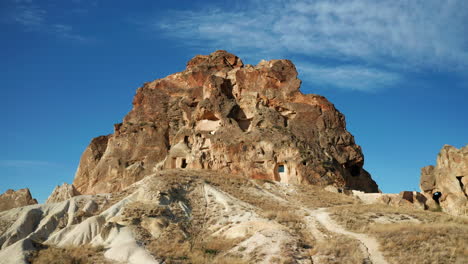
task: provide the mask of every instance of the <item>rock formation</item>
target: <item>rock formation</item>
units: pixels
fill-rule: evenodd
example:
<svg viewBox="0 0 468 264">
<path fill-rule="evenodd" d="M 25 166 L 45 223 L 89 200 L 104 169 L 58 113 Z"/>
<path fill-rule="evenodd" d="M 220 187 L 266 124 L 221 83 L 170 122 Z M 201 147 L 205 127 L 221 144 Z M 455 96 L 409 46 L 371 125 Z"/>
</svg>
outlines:
<svg viewBox="0 0 468 264">
<path fill-rule="evenodd" d="M 137 90 L 133 103 L 133 108 L 120 124 L 114 125 L 114 134 L 94 138 L 83 154 L 73 184 L 80 194 L 91 194 L 119 191 L 146 176 L 160 170 L 178 168 L 215 170 L 260 179 L 266 179 L 289 183 L 299 183 L 319 185 L 332 185 L 342 188 L 356 189 L 368 192 L 378 192 L 377 185 L 363 168 L 364 158 L 359 146 L 355 144 L 353 136 L 346 130 L 345 118 L 326 98 L 313 94 L 302 94 L 299 90 L 301 82 L 297 77 L 295 66 L 288 60 L 261 61 L 257 66 L 245 65 L 238 57 L 225 51 L 218 51 L 206 56 L 198 55 L 189 61 L 185 70 L 145 84 Z"/>
<path fill-rule="evenodd" d="M 426 205 L 427 199 L 424 195 L 418 192 L 408 191 L 403 191 L 399 193 L 366 193 L 359 191 L 352 190 L 352 195 L 358 198 L 362 203 L 367 204 L 384 204 L 389 205 L 395 207 L 403 207 L 423 210 L 428 209 L 428 206 Z"/>
<path fill-rule="evenodd" d="M 436 166 L 427 166 L 421 169 L 420 187 L 425 196 L 435 205 L 437 202 L 433 200 L 433 194 L 437 192 L 443 193 L 438 202 L 443 210 L 451 214 L 458 215 L 468 215 L 468 145 L 459 149 L 449 145 L 444 145 L 437 158 L 437 162 Z"/>
<path fill-rule="evenodd" d="M 4 193 L 0 195 L 0 212 L 5 211 L 10 209 L 24 206 L 28 205 L 37 204 L 37 200 L 32 198 L 31 194 L 28 188 L 23 188 L 25 189 L 20 189 L 16 191 L 15 191 L 11 189 L 8 190 Z"/>
<path fill-rule="evenodd" d="M 61 186 L 56 186 L 52 193 L 48 198 L 46 202 L 47 203 L 54 203 L 64 201 L 78 195 L 78 193 L 75 188 L 72 184 L 63 183 Z"/>
</svg>

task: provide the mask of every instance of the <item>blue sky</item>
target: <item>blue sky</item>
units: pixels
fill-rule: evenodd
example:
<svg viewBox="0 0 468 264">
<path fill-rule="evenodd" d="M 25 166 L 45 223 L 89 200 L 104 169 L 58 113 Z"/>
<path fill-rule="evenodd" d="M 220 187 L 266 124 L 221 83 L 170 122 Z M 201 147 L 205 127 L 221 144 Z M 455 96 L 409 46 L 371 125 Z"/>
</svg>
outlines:
<svg viewBox="0 0 468 264">
<path fill-rule="evenodd" d="M 303 83 L 301 89 L 305 93 L 314 93 L 326 96 L 346 117 L 348 128 L 362 148 L 366 159 L 365 166 L 384 192 L 398 192 L 402 190 L 418 190 L 420 168 L 435 163 L 436 155 L 445 143 L 460 147 L 468 144 L 468 26 L 468 2 L 463 0 L 385 1 L 366 0 L 322 1 L 168 1 L 2 0 L 0 4 L 0 77 L 2 81 L 0 109 L 4 116 L 0 137 L 0 191 L 29 187 L 38 201 L 44 201 L 57 184 L 72 182 L 81 154 L 93 137 L 111 133 L 114 123 L 119 123 L 130 108 L 135 89 L 144 83 L 183 70 L 187 61 L 196 54 L 207 54 L 219 49 L 225 49 L 241 57 L 245 63 L 256 64 L 262 59 L 291 59 L 296 65 Z"/>
</svg>

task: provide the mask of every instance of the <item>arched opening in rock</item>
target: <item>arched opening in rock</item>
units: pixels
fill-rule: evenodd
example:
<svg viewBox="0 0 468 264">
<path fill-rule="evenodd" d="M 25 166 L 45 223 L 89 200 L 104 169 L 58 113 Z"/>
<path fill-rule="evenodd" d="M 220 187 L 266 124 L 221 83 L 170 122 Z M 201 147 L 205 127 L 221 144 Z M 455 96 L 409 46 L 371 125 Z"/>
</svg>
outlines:
<svg viewBox="0 0 468 264">
<path fill-rule="evenodd" d="M 288 167 L 283 163 L 277 163 L 274 170 L 275 180 L 277 181 L 285 183 L 288 183 L 288 179 L 289 177 L 288 172 L 289 174 Z"/>
<path fill-rule="evenodd" d="M 173 157 L 171 161 L 171 167 L 172 169 L 181 168 L 186 168 L 188 164 L 186 158 L 178 157 Z"/>
<path fill-rule="evenodd" d="M 234 119 L 238 124 L 238 125 L 243 132 L 247 131 L 250 127 L 250 126 L 252 119 L 247 118 L 245 112 L 237 105 L 233 107 L 228 115 L 228 117 Z"/>
<path fill-rule="evenodd" d="M 440 199 L 442 195 L 442 193 L 440 192 L 435 192 L 432 197 L 434 201 L 438 204 L 440 204 L 439 198 Z"/>
</svg>

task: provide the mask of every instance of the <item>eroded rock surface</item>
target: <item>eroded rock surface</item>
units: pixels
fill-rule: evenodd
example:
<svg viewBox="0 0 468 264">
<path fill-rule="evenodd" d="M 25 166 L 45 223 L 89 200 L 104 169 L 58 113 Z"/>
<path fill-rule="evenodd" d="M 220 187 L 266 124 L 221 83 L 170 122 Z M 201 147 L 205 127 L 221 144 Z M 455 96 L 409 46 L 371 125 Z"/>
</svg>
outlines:
<svg viewBox="0 0 468 264">
<path fill-rule="evenodd" d="M 345 118 L 326 98 L 313 94 L 302 94 L 299 90 L 301 82 L 297 77 L 295 66 L 288 60 L 261 61 L 257 66 L 246 65 L 236 56 L 225 51 L 218 51 L 206 56 L 198 55 L 188 62 L 185 70 L 145 84 L 137 90 L 133 103 L 133 108 L 120 124 L 116 124 L 113 134 L 95 138 L 84 152 L 73 184 L 81 194 L 105 193 L 119 191 L 153 172 L 173 168 L 182 168 L 216 170 L 252 178 L 273 180 L 288 183 L 299 183 L 319 185 L 332 185 L 342 188 L 358 189 L 367 192 L 378 192 L 377 185 L 363 168 L 364 158 L 359 146 L 355 144 L 353 136 L 346 130 Z"/>
<path fill-rule="evenodd" d="M 14 208 L 20 207 L 28 205 L 37 204 L 37 200 L 32 198 L 31 194 L 28 188 L 23 188 L 25 189 L 20 189 L 16 191 L 15 191 L 11 189 L 7 190 L 6 192 L 0 195 L 0 212 Z"/>
<path fill-rule="evenodd" d="M 437 158 L 437 162 L 436 166 L 429 166 L 422 168 L 421 172 L 420 187 L 423 193 L 434 203 L 436 203 L 432 198 L 434 193 L 441 192 L 442 194 L 438 202 L 443 210 L 451 214 L 460 215 L 468 215 L 468 145 L 459 149 L 449 145 L 445 145 L 441 150 Z"/>
<path fill-rule="evenodd" d="M 395 193 L 365 193 L 360 191 L 356 191 L 352 191 L 353 196 L 358 198 L 365 204 L 384 204 L 389 205 L 395 207 L 401 207 L 419 209 L 423 210 L 428 209 L 427 203 L 428 199 L 422 194 L 418 192 L 408 191 L 403 191 L 397 194 Z"/>
<path fill-rule="evenodd" d="M 75 188 L 72 184 L 63 183 L 61 186 L 56 186 L 52 193 L 48 198 L 46 202 L 47 203 L 54 203 L 64 201 L 69 199 L 79 194 Z"/>
</svg>

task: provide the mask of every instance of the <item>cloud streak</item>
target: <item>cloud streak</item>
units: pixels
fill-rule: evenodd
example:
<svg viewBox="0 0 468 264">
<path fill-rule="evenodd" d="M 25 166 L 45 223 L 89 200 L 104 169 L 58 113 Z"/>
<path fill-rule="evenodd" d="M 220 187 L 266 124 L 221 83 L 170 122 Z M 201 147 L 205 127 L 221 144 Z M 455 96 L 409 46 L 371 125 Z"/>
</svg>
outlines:
<svg viewBox="0 0 468 264">
<path fill-rule="evenodd" d="M 79 34 L 74 31 L 72 26 L 67 24 L 61 23 L 52 23 L 48 21 L 50 16 L 49 12 L 45 9 L 41 7 L 31 0 L 13 0 L 13 6 L 12 11 L 10 15 L 11 21 L 20 25 L 24 27 L 25 30 L 30 31 L 34 31 L 43 32 L 56 35 L 62 38 L 82 42 L 89 40 L 87 38 Z"/>
<path fill-rule="evenodd" d="M 0 167 L 7 167 L 24 168 L 28 168 L 47 167 L 59 167 L 62 165 L 55 163 L 46 161 L 34 160 L 0 160 Z"/>
<path fill-rule="evenodd" d="M 369 81 L 362 83 L 362 89 L 351 85 L 350 90 L 373 90 L 382 85 L 388 86 L 397 83 L 402 77 L 404 72 L 414 72 L 430 70 L 439 71 L 460 72 L 468 70 L 468 27 L 468 11 L 464 0 L 424 0 L 406 1 L 402 0 L 386 1 L 369 0 L 267 1 L 247 1 L 244 7 L 235 7 L 229 11 L 218 8 L 208 8 L 197 11 L 174 11 L 162 20 L 154 23 L 155 27 L 169 36 L 191 42 L 193 46 L 230 49 L 242 55 L 254 55 L 255 59 L 265 56 L 293 56 L 299 58 L 299 63 L 316 63 L 321 60 L 333 64 L 329 67 L 298 67 L 303 73 L 312 73 L 322 77 L 312 79 L 342 88 L 346 82 L 352 80 L 352 76 L 359 79 L 369 76 Z M 339 70 L 335 75 L 331 73 L 332 68 Z M 327 80 L 326 76 L 335 77 Z"/>
<path fill-rule="evenodd" d="M 324 86 L 324 87 L 331 86 L 341 89 L 348 89 L 358 91 L 372 91 L 374 92 L 394 84 L 396 84 L 401 81 L 402 77 L 398 74 L 368 67 L 348 65 L 349 66 L 343 66 L 329 67 L 315 64 L 301 63 L 297 65 L 297 67 L 300 74 L 300 78 L 307 82 L 317 85 Z"/>
</svg>

